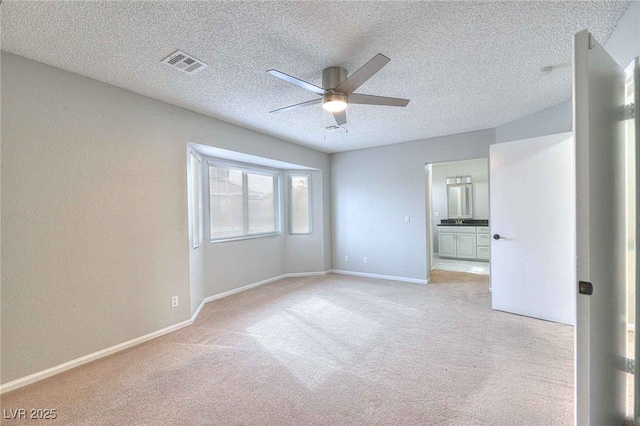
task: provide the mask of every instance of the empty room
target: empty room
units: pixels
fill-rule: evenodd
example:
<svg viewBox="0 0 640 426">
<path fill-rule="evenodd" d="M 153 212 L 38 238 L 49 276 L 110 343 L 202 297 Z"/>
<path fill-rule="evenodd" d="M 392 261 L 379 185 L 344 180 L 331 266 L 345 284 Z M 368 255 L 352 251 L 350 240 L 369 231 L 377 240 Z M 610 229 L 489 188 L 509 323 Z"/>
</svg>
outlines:
<svg viewBox="0 0 640 426">
<path fill-rule="evenodd" d="M 640 425 L 640 380 L 634 380 L 640 344 L 635 332 L 639 278 L 637 201 L 640 197 L 640 1 L 52 1 L 0 0 L 0 424 L 130 425 Z"/>
</svg>

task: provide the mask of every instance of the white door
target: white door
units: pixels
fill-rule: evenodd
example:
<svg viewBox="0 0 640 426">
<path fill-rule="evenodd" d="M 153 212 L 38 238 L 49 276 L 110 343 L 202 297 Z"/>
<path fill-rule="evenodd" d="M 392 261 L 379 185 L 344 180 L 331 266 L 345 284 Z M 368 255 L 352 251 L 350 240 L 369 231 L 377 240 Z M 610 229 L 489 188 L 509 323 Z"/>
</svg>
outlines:
<svg viewBox="0 0 640 426">
<path fill-rule="evenodd" d="M 458 234 L 456 244 L 457 256 L 461 258 L 465 258 L 476 259 L 476 234 Z"/>
<path fill-rule="evenodd" d="M 490 224 L 492 236 L 491 243 L 491 273 L 492 307 L 497 310 L 568 324 L 575 324 L 575 186 L 574 147 L 571 133 L 559 134 L 499 144 L 490 145 Z"/>
<path fill-rule="evenodd" d="M 629 273 L 634 281 L 634 299 L 630 303 L 634 303 L 635 323 L 635 330 L 640 330 L 640 317 L 637 313 L 637 306 L 640 306 L 640 260 L 637 254 L 637 248 L 640 238 L 640 188 L 640 140 L 640 57 L 637 57 L 627 69 L 627 104 L 632 102 L 636 105 L 634 122 L 627 123 L 627 159 L 628 169 L 627 182 L 635 181 L 635 187 L 627 188 L 629 198 L 633 197 L 632 206 L 627 211 L 630 216 L 626 222 L 630 225 L 634 219 L 636 224 L 627 227 L 628 235 L 633 241 L 628 247 L 629 251 L 636 255 L 633 260 L 627 267 L 636 267 Z M 640 423 L 640 380 L 634 380 L 634 417 L 636 424 Z M 640 365 L 640 339 L 635 338 L 635 365 Z"/>
<path fill-rule="evenodd" d="M 625 176 L 624 95 L 625 73 L 587 31 L 581 31 L 574 38 L 574 128 L 576 144 L 577 198 L 577 277 L 586 291 L 591 287 L 592 295 L 578 294 L 576 333 L 576 423 L 580 425 L 621 425 L 625 418 L 626 386 L 625 362 L 626 355 L 625 212 Z"/>
</svg>

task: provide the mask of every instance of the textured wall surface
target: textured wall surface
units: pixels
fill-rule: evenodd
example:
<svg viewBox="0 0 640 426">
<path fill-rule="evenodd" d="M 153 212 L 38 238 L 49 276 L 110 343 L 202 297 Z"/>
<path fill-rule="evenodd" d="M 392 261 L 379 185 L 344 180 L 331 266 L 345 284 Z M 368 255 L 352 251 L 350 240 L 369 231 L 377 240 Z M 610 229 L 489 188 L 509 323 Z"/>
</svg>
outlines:
<svg viewBox="0 0 640 426">
<path fill-rule="evenodd" d="M 329 157 L 325 154 L 267 136 L 8 53 L 2 53 L 2 321 L 2 382 L 4 383 L 188 319 L 191 315 L 191 307 L 204 297 L 229 289 L 226 281 L 206 278 L 203 257 L 190 260 L 187 226 L 186 142 L 196 142 L 322 169 L 325 188 L 329 188 Z M 276 271 L 265 256 L 281 262 L 282 254 L 244 241 L 261 255 L 236 254 L 237 268 L 246 268 L 249 261 L 253 262 L 255 273 L 251 280 L 271 278 Z M 193 273 L 203 270 L 199 284 L 207 287 L 194 289 L 194 300 L 190 300 L 190 268 Z M 316 250 L 320 253 L 331 240 L 330 229 L 319 229 L 323 245 Z M 170 296 L 179 295 L 180 307 L 170 309 Z M 233 285 L 251 284 L 234 280 Z M 229 259 L 213 259 L 212 263 L 225 261 Z M 318 265 L 328 261 L 316 258 Z"/>
<path fill-rule="evenodd" d="M 333 268 L 346 270 L 420 279 L 427 278 L 426 207 L 425 202 L 426 185 L 425 164 L 488 157 L 489 146 L 495 139 L 494 129 L 485 130 L 382 147 L 332 154 L 332 216 L 334 237 Z M 411 215 L 411 223 L 405 223 L 404 215 Z M 345 262 L 344 255 L 350 255 L 350 262 Z M 363 263 L 364 256 L 368 257 L 368 264 Z"/>
</svg>

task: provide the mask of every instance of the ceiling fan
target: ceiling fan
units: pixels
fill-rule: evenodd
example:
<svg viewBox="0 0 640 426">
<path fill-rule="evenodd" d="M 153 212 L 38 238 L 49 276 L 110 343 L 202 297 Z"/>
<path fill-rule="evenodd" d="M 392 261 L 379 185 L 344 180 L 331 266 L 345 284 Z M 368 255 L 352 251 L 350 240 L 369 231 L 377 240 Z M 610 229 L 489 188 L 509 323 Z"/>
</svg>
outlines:
<svg viewBox="0 0 640 426">
<path fill-rule="evenodd" d="M 409 103 L 408 99 L 386 97 L 354 93 L 357 89 L 367 81 L 389 62 L 389 58 L 379 53 L 354 73 L 347 77 L 347 70 L 341 67 L 330 67 L 323 70 L 322 88 L 273 69 L 266 71 L 270 74 L 283 80 L 321 96 L 320 98 L 270 111 L 270 113 L 279 113 L 316 104 L 322 103 L 323 108 L 332 114 L 338 126 L 331 126 L 326 129 L 343 127 L 346 123 L 346 109 L 349 104 L 360 104 L 404 107 Z"/>
</svg>

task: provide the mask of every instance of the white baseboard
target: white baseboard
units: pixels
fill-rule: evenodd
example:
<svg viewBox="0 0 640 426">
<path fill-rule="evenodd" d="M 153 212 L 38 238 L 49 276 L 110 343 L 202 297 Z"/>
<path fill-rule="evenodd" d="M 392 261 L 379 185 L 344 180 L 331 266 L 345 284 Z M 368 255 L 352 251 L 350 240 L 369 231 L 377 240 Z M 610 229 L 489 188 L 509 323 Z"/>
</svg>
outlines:
<svg viewBox="0 0 640 426">
<path fill-rule="evenodd" d="M 194 321 L 190 319 L 136 338 L 130 340 L 92 353 L 36 373 L 26 376 L 4 384 L 0 385 L 0 394 L 8 392 L 50 377 L 79 366 L 124 350 L 137 345 L 188 326 Z"/>
<path fill-rule="evenodd" d="M 195 322 L 196 319 L 203 307 L 209 302 L 223 298 L 244 291 L 266 284 L 288 277 L 284 274 L 277 276 L 273 277 L 240 287 L 221 293 L 207 297 L 202 301 L 191 318 L 191 322 Z"/>
<path fill-rule="evenodd" d="M 321 276 L 329 274 L 333 271 L 329 270 L 327 271 L 310 272 L 294 273 L 288 273 L 284 275 L 284 276 L 288 278 L 291 277 L 296 277 L 317 276 Z"/>
<path fill-rule="evenodd" d="M 0 394 L 8 392 L 53 376 L 82 365 L 99 359 L 121 351 L 188 326 L 194 323 L 205 304 L 212 301 L 216 300 L 244 291 L 288 277 L 316 276 L 325 275 L 332 271 L 319 271 L 321 272 L 297 273 L 285 274 L 270 278 L 221 293 L 205 298 L 198 307 L 191 318 L 182 322 L 173 325 L 127 341 L 95 352 L 47 369 L 29 375 L 4 384 L 0 385 Z"/>
<path fill-rule="evenodd" d="M 338 274 L 374 278 L 396 281 L 398 281 L 421 284 L 428 284 L 428 280 L 424 279 L 419 279 L 403 277 L 392 276 L 376 274 L 350 271 L 342 270 L 332 270 L 331 272 Z"/>
</svg>

